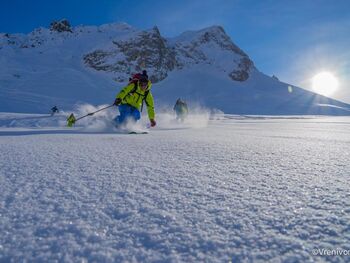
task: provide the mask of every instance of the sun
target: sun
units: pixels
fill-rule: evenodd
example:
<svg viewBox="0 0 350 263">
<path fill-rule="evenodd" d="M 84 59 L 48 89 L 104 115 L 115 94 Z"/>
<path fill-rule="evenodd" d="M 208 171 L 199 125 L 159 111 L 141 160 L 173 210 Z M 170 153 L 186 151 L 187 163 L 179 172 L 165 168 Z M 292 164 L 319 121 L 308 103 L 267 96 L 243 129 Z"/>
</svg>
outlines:
<svg viewBox="0 0 350 263">
<path fill-rule="evenodd" d="M 312 87 L 315 92 L 322 95 L 327 96 L 331 95 L 338 87 L 338 81 L 337 79 L 332 73 L 328 72 L 323 72 L 316 74 L 312 79 Z"/>
</svg>

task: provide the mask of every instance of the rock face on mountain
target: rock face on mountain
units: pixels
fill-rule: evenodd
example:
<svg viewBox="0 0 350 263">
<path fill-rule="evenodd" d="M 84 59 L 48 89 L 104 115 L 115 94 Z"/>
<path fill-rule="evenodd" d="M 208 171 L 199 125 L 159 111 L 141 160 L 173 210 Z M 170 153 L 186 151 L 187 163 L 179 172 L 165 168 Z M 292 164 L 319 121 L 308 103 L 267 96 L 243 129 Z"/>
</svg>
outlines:
<svg viewBox="0 0 350 263">
<path fill-rule="evenodd" d="M 119 73 L 118 81 L 125 82 L 131 73 L 139 71 L 143 68 L 147 68 L 149 72 L 151 80 L 156 83 L 166 78 L 169 72 L 178 69 L 188 68 L 194 65 L 203 64 L 214 65 L 224 71 L 233 81 L 246 81 L 249 77 L 250 71 L 254 68 L 254 64 L 245 53 L 234 44 L 221 27 L 216 26 L 196 32 L 187 32 L 178 37 L 168 41 L 162 37 L 157 27 L 149 31 L 142 31 L 126 39 L 112 41 L 113 46 L 108 48 L 95 50 L 85 55 L 83 59 L 86 65 L 96 70 Z M 225 62 L 227 65 L 227 57 L 232 57 L 231 66 L 224 65 L 218 60 L 218 56 L 225 56 Z"/>
<path fill-rule="evenodd" d="M 254 64 L 250 59 L 239 47 L 235 45 L 227 35 L 222 27 L 218 26 L 215 26 L 195 32 L 185 32 L 174 40 L 174 49 L 177 55 L 178 64 L 180 68 L 197 64 L 204 64 L 213 65 L 227 73 L 230 78 L 235 81 L 244 81 L 248 79 L 251 71 L 254 69 Z M 226 65 L 228 61 L 230 65 Z"/>
<path fill-rule="evenodd" d="M 99 70 L 110 72 L 119 73 L 118 81 L 123 82 L 127 81 L 132 72 L 138 72 L 147 67 L 152 82 L 156 83 L 166 78 L 169 71 L 171 71 L 177 67 L 177 63 L 175 53 L 166 44 L 166 40 L 161 36 L 157 27 L 155 27 L 149 31 L 143 31 L 136 35 L 133 35 L 130 39 L 112 40 L 113 46 L 106 50 L 100 49 L 87 54 L 83 57 L 85 64 L 96 70 L 101 71 Z"/>
</svg>

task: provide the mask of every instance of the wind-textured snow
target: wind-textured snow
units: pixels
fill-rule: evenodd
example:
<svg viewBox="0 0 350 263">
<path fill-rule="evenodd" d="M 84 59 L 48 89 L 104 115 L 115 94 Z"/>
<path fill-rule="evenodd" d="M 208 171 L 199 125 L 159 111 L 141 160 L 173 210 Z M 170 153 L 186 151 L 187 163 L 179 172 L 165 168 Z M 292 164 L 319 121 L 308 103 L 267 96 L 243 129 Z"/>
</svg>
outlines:
<svg viewBox="0 0 350 263">
<path fill-rule="evenodd" d="M 35 122 L 35 115 L 27 118 L 14 124 L 11 119 L 17 115 L 2 114 L 0 134 L 0 262 L 140 262 L 229 262 L 312 262 L 319 261 L 348 262 L 350 256 L 315 256 L 312 249 L 337 249 L 350 250 L 350 197 L 349 190 L 350 152 L 349 118 L 275 117 L 223 115 L 205 122 L 203 117 L 196 129 L 191 123 L 167 125 L 161 123 L 147 135 L 116 134 L 110 131 L 84 133 L 79 127 L 74 129 L 41 127 L 29 128 L 24 126 Z"/>
</svg>

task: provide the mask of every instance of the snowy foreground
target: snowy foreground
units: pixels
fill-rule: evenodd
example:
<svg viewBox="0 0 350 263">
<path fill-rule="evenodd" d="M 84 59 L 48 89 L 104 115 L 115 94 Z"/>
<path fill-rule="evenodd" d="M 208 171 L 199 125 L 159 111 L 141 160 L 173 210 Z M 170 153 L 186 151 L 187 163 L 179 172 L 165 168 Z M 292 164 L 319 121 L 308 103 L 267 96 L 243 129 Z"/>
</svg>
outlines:
<svg viewBox="0 0 350 263">
<path fill-rule="evenodd" d="M 162 126 L 162 118 L 158 119 L 159 126 L 146 135 L 119 134 L 107 129 L 66 128 L 44 127 L 46 116 L 33 116 L 0 113 L 0 262 L 47 262 L 51 261 L 70 262 L 157 262 L 267 262 L 308 262 L 321 261 L 350 262 L 350 195 L 349 191 L 350 153 L 350 118 L 271 118 L 232 116 L 226 115 L 213 120 L 195 118 L 182 125 L 171 123 Z"/>
</svg>

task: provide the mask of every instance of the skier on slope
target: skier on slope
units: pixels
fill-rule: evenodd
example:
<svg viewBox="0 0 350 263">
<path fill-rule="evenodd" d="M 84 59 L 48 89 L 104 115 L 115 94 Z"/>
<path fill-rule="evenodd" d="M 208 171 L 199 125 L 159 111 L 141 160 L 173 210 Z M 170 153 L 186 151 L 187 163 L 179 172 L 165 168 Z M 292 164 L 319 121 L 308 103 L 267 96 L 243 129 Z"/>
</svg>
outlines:
<svg viewBox="0 0 350 263">
<path fill-rule="evenodd" d="M 59 113 L 59 108 L 58 110 L 57 106 L 55 106 L 51 108 L 51 115 L 52 117 L 55 113 Z"/>
<path fill-rule="evenodd" d="M 125 87 L 118 93 L 114 102 L 114 105 L 118 106 L 119 111 L 120 115 L 115 118 L 118 127 L 119 126 L 125 124 L 127 120 L 138 121 L 141 117 L 140 111 L 142 110 L 144 100 L 146 104 L 151 127 L 154 127 L 156 124 L 155 118 L 154 101 L 152 94 L 150 90 L 152 84 L 148 77 L 147 73 L 144 69 L 143 73 L 134 75 L 134 78 L 130 80 L 129 84 Z"/>
<path fill-rule="evenodd" d="M 182 122 L 184 121 L 188 114 L 188 109 L 187 105 L 185 101 L 183 101 L 179 98 L 176 102 L 174 108 L 173 108 L 175 112 L 176 116 L 176 120 L 180 120 Z"/>
<path fill-rule="evenodd" d="M 71 113 L 67 119 L 67 127 L 72 127 L 76 121 L 76 119 L 73 113 L 72 114 Z"/>
</svg>

